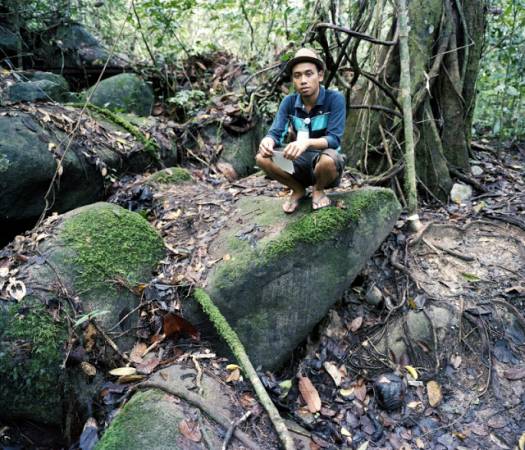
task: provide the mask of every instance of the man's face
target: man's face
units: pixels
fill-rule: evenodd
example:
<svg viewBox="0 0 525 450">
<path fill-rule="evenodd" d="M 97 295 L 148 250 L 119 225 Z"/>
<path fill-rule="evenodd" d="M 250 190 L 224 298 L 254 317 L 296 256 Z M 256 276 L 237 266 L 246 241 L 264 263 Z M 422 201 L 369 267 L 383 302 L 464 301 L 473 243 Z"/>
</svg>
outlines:
<svg viewBox="0 0 525 450">
<path fill-rule="evenodd" d="M 317 65 L 307 62 L 295 64 L 292 70 L 292 78 L 295 89 L 302 97 L 309 97 L 318 95 L 320 83 L 323 79 L 323 72 L 318 70 Z"/>
</svg>

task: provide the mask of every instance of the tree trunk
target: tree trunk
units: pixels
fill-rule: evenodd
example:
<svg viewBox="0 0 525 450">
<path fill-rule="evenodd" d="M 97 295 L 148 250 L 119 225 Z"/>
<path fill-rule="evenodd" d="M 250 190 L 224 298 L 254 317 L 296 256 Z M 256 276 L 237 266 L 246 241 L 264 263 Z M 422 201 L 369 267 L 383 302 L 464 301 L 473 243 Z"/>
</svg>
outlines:
<svg viewBox="0 0 525 450">
<path fill-rule="evenodd" d="M 409 47 L 411 62 L 410 70 L 416 145 L 416 163 L 417 175 L 421 183 L 440 199 L 446 200 L 452 184 L 449 168 L 468 170 L 469 162 L 470 135 L 475 99 L 475 85 L 478 72 L 485 24 L 483 0 L 410 0 L 408 5 L 410 33 Z M 360 44 L 359 53 L 366 56 L 361 59 L 352 59 L 350 66 L 359 77 L 353 90 L 345 135 L 343 139 L 343 148 L 349 157 L 349 161 L 365 173 L 376 174 L 384 168 L 385 146 L 381 138 L 380 126 L 387 130 L 387 135 L 398 141 L 396 145 L 389 144 L 390 148 L 396 149 L 395 157 L 400 160 L 402 155 L 400 150 L 403 138 L 401 121 L 393 112 L 387 113 L 377 109 L 363 109 L 364 105 L 384 106 L 395 112 L 401 112 L 393 99 L 400 99 L 399 78 L 400 71 L 398 46 L 384 47 L 377 51 L 377 45 L 367 43 Z M 398 39 L 397 11 L 392 11 L 390 28 L 386 22 L 381 26 L 378 38 L 386 41 Z M 357 31 L 368 33 L 377 25 L 373 24 Z M 359 75 L 365 71 L 376 80 L 370 82 L 370 76 Z M 384 88 L 378 87 L 378 81 Z"/>
</svg>

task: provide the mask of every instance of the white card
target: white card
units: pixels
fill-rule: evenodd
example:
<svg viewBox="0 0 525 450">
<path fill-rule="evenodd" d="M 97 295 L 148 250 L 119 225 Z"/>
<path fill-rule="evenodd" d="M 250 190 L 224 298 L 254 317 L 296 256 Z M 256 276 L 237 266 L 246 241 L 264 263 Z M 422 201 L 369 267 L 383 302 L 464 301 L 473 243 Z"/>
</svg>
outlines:
<svg viewBox="0 0 525 450">
<path fill-rule="evenodd" d="M 293 174 L 294 172 L 294 168 L 293 161 L 285 158 L 282 151 L 276 151 L 274 150 L 272 159 L 275 164 L 283 170 L 288 173 Z"/>
<path fill-rule="evenodd" d="M 308 138 L 309 140 L 309 131 L 307 130 L 299 130 L 297 133 L 297 142 L 302 142 L 307 140 Z"/>
</svg>

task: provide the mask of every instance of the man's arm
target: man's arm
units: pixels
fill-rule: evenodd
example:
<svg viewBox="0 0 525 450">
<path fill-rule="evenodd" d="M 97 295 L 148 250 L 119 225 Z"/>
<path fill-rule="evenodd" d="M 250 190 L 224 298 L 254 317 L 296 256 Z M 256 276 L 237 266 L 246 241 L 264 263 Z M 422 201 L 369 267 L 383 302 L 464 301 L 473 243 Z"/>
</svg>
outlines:
<svg viewBox="0 0 525 450">
<path fill-rule="evenodd" d="M 341 140 L 344 130 L 346 118 L 346 112 L 345 99 L 343 95 L 337 92 L 336 92 L 332 100 L 325 138 L 328 144 L 328 148 L 337 149 L 341 146 Z"/>
<path fill-rule="evenodd" d="M 263 155 L 263 156 L 274 148 L 275 145 L 282 145 L 288 131 L 289 104 L 292 99 L 292 96 L 286 96 L 281 102 L 279 109 L 270 129 L 265 137 L 261 142 L 259 149 Z"/>
</svg>

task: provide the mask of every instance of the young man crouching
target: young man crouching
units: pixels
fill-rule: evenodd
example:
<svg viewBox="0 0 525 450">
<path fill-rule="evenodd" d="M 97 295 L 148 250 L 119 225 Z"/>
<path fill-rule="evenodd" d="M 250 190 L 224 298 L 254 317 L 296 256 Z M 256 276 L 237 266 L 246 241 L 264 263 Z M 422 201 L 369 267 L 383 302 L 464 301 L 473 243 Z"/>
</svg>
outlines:
<svg viewBox="0 0 525 450">
<path fill-rule="evenodd" d="M 298 209 L 300 200 L 306 195 L 306 187 L 312 186 L 312 209 L 317 210 L 331 205 L 324 189 L 338 187 L 344 167 L 344 159 L 340 152 L 340 143 L 344 129 L 346 114 L 344 97 L 339 93 L 321 86 L 324 73 L 324 64 L 314 51 L 302 47 L 288 63 L 287 68 L 293 82 L 295 93 L 285 97 L 281 103 L 276 117 L 266 137 L 262 139 L 256 159 L 258 166 L 272 178 L 290 188 L 292 192 L 283 205 L 284 213 L 293 213 Z M 278 166 L 274 160 L 274 148 L 282 147 L 290 127 L 297 139 L 284 147 L 283 157 L 293 162 L 293 173 L 289 173 Z"/>
</svg>

